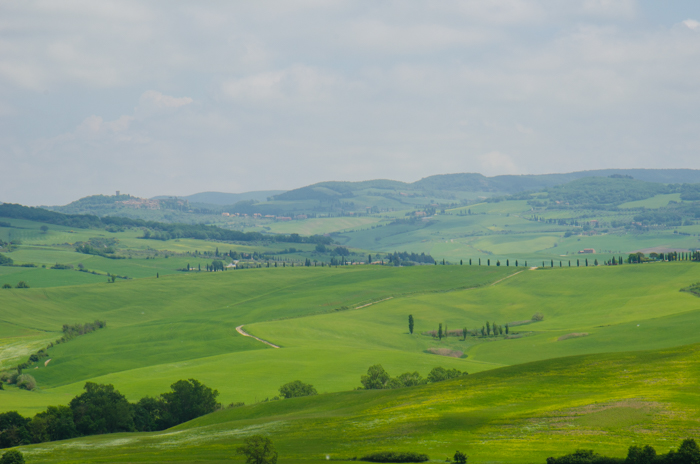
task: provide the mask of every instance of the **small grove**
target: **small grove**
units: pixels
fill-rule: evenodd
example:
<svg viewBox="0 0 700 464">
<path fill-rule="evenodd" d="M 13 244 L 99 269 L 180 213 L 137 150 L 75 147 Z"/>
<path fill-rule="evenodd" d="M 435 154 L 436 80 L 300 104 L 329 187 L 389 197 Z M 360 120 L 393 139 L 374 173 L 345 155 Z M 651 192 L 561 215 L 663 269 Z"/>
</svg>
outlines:
<svg viewBox="0 0 700 464">
<path fill-rule="evenodd" d="M 163 430 L 215 411 L 222 407 L 216 400 L 219 391 L 210 389 L 195 379 L 177 381 L 171 385 L 171 390 L 156 397 L 144 397 L 136 403 L 131 403 L 112 385 L 104 385 L 88 382 L 84 385 L 85 392 L 73 398 L 68 406 L 49 406 L 46 411 L 37 414 L 32 418 L 25 418 L 15 411 L 0 414 L 0 448 L 5 448 L 107 433 Z"/>
</svg>

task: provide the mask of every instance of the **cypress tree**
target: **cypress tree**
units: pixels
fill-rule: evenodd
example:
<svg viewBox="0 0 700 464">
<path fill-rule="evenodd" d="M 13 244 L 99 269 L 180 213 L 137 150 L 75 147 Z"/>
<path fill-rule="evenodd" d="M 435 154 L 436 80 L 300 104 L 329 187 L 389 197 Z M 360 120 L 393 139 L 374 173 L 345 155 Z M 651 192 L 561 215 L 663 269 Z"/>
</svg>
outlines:
<svg viewBox="0 0 700 464">
<path fill-rule="evenodd" d="M 487 335 L 491 336 L 490 335 L 491 329 L 490 324 L 487 320 L 486 325 L 486 331 Z"/>
<path fill-rule="evenodd" d="M 463 262 L 460 258 L 460 265 L 463 265 Z"/>
<path fill-rule="evenodd" d="M 487 266 L 490 266 L 490 259 L 487 259 Z"/>
<path fill-rule="evenodd" d="M 507 259 L 506 264 L 508 268 L 509 265 L 509 259 Z"/>
<path fill-rule="evenodd" d="M 412 315 L 409 315 L 408 318 L 408 322 L 409 330 L 410 334 L 413 334 L 414 324 L 414 319 Z"/>
<path fill-rule="evenodd" d="M 442 324 L 442 323 L 439 323 L 438 336 L 438 337 L 440 341 L 443 335 Z"/>
</svg>

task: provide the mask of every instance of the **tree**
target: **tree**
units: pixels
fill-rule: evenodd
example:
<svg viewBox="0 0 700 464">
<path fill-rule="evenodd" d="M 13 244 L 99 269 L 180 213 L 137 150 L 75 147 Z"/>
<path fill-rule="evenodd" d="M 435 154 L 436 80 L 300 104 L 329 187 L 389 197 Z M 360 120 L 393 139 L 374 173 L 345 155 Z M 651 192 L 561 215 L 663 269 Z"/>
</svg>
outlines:
<svg viewBox="0 0 700 464">
<path fill-rule="evenodd" d="M 42 232 L 42 233 L 46 234 L 49 229 L 48 226 L 44 225 L 43 224 L 40 228 L 40 229 Z"/>
<path fill-rule="evenodd" d="M 463 453 L 458 450 L 457 450 L 454 456 L 454 460 L 455 464 L 466 464 L 467 462 L 467 456 Z"/>
<path fill-rule="evenodd" d="M 466 340 L 466 338 L 468 331 L 466 327 L 465 326 L 462 330 L 463 334 L 463 339 Z"/>
<path fill-rule="evenodd" d="M 395 381 L 398 385 L 398 387 L 407 387 L 421 385 L 427 383 L 427 380 L 423 379 L 417 371 L 412 373 L 408 372 L 404 373 L 400 375 L 394 379 L 391 379 L 392 384 Z"/>
<path fill-rule="evenodd" d="M 162 419 L 164 423 L 162 428 L 167 428 L 193 419 L 212 412 L 219 408 L 220 404 L 216 402 L 216 398 L 219 394 L 217 390 L 213 390 L 193 378 L 186 381 L 181 379 L 170 386 L 173 391 L 161 394 L 161 398 L 163 405 L 163 410 Z"/>
<path fill-rule="evenodd" d="M 675 454 L 675 459 L 670 462 L 674 462 L 686 464 L 700 464 L 700 449 L 694 440 L 695 439 L 685 439 Z"/>
<path fill-rule="evenodd" d="M 299 380 L 296 380 L 283 385 L 279 389 L 281 396 L 285 398 L 291 398 L 307 396 L 312 396 L 317 395 L 317 391 L 312 385 L 303 383 Z"/>
<path fill-rule="evenodd" d="M 507 323 L 505 325 L 505 334 L 508 335 L 509 333 L 509 327 Z"/>
<path fill-rule="evenodd" d="M 116 279 L 116 275 L 114 274 L 110 274 L 110 279 L 112 283 L 114 283 Z"/>
<path fill-rule="evenodd" d="M 647 445 L 642 447 L 634 445 L 629 447 L 627 457 L 624 464 L 652 464 L 656 458 L 656 452 L 653 447 Z"/>
<path fill-rule="evenodd" d="M 79 436 L 73 418 L 73 412 L 70 407 L 61 405 L 62 406 L 49 406 L 46 411 L 40 412 L 31 420 L 30 427 L 32 435 L 32 441 L 36 443 L 69 439 Z"/>
<path fill-rule="evenodd" d="M 85 392 L 71 400 L 70 404 L 76 428 L 80 434 L 87 435 L 134 431 L 133 412 L 130 404 L 124 396 L 115 389 L 113 385 L 105 385 L 88 382 L 84 386 Z"/>
<path fill-rule="evenodd" d="M 365 389 L 383 389 L 391 377 L 389 375 L 381 365 L 374 365 L 369 367 L 366 375 L 361 376 L 361 382 Z"/>
<path fill-rule="evenodd" d="M 246 456 L 246 464 L 276 464 L 278 456 L 270 439 L 261 435 L 254 435 L 244 439 L 244 444 L 236 448 L 236 453 Z"/>
<path fill-rule="evenodd" d="M 413 334 L 414 324 L 414 319 L 412 315 L 409 315 L 408 318 L 408 325 L 410 334 Z"/>
<path fill-rule="evenodd" d="M 9 450 L 3 454 L 0 458 L 0 464 L 25 464 L 24 458 L 22 454 L 19 450 Z"/>
<path fill-rule="evenodd" d="M 368 264 L 371 264 L 372 262 L 372 256 L 370 253 L 368 256 Z"/>
<path fill-rule="evenodd" d="M 18 289 L 23 289 L 30 288 L 28 284 L 26 283 L 27 282 L 21 281 L 14 287 Z"/>
<path fill-rule="evenodd" d="M 15 411 L 11 411 L 4 413 L 0 413 L 0 448 L 8 448 L 31 443 L 31 436 L 28 429 L 29 419 L 25 418 Z"/>
<path fill-rule="evenodd" d="M 439 323 L 438 336 L 439 339 L 441 340 L 443 336 L 443 334 L 442 323 Z"/>
<path fill-rule="evenodd" d="M 491 331 L 491 327 L 489 322 L 487 320 L 486 325 L 486 331 L 487 335 L 491 336 L 490 335 Z"/>
</svg>

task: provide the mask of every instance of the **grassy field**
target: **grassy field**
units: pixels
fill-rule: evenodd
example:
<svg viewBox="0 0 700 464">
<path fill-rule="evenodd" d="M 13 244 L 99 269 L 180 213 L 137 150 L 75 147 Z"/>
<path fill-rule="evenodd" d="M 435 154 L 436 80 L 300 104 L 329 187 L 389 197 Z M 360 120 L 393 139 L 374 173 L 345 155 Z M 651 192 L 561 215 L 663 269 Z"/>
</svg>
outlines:
<svg viewBox="0 0 700 464">
<path fill-rule="evenodd" d="M 71 462 L 236 462 L 235 447 L 248 435 L 261 433 L 271 437 L 280 454 L 280 462 L 319 463 L 328 459 L 345 460 L 371 452 L 387 450 L 409 450 L 428 454 L 434 462 L 443 461 L 459 449 L 467 454 L 470 462 L 543 462 L 549 456 L 566 454 L 578 448 L 588 448 L 607 455 L 624 457 L 630 444 L 651 444 L 661 453 L 678 446 L 681 439 L 697 435 L 700 401 L 695 384 L 700 371 L 700 345 L 664 350 L 569 357 L 497 369 L 446 382 L 397 390 L 355 391 L 264 403 L 217 412 L 161 433 L 121 434 L 107 435 L 22 447 L 28 462 L 42 463 Z"/>
<path fill-rule="evenodd" d="M 28 412 L 37 408 L 36 396 L 44 396 L 43 405 L 63 401 L 64 396 L 78 393 L 86 380 L 114 383 L 133 399 L 163 391 L 176 379 L 194 377 L 219 388 L 223 401 L 253 401 L 275 396 L 277 387 L 295 375 L 308 374 L 322 391 L 335 391 L 356 385 L 358 373 L 385 356 L 398 368 L 416 367 L 425 372 L 436 365 L 435 355 L 387 349 L 358 340 L 354 352 L 341 347 L 323 346 L 319 357 L 319 344 L 274 349 L 237 333 L 235 328 L 240 325 L 283 318 L 291 322 L 302 316 L 332 312 L 345 306 L 352 308 L 392 297 L 479 286 L 493 282 L 513 273 L 515 269 L 442 266 L 399 268 L 357 266 L 333 268 L 272 268 L 198 274 L 194 273 L 148 279 L 48 289 L 13 289 L 0 292 L 5 336 L 14 349 L 0 358 L 17 363 L 31 350 L 21 350 L 16 343 L 19 335 L 32 347 L 40 340 L 45 341 L 48 333 L 56 339 L 63 324 L 87 322 L 96 319 L 107 320 L 108 327 L 54 348 L 50 352 L 52 363 L 32 371 L 41 388 L 39 392 L 7 391 L 8 400 L 0 403 L 2 410 L 18 409 Z M 334 376 L 326 375 L 329 370 L 340 371 L 337 363 L 341 359 L 353 368 Z M 440 359 L 439 365 L 462 366 L 463 359 Z M 230 382 L 233 371 L 246 382 Z"/>
</svg>

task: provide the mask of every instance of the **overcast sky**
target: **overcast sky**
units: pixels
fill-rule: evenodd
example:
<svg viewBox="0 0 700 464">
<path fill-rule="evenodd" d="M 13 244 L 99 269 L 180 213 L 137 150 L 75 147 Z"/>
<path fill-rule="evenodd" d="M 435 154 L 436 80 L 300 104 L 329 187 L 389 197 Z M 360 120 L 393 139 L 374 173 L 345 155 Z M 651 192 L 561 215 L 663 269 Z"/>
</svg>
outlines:
<svg viewBox="0 0 700 464">
<path fill-rule="evenodd" d="M 0 1 L 0 201 L 28 204 L 63 204 L 87 195 L 120 191 L 140 196 L 185 195 L 203 191 L 235 192 L 294 188 L 320 181 L 383 178 L 412 181 L 438 173 L 479 172 L 486 175 L 547 173 L 604 168 L 700 168 L 700 2 L 696 0 L 520 0 L 360 1 L 310 0 L 201 2 L 80 0 Z"/>
</svg>

